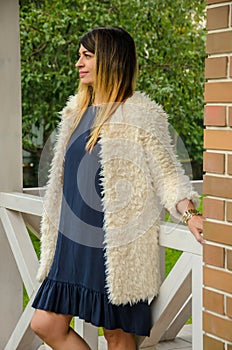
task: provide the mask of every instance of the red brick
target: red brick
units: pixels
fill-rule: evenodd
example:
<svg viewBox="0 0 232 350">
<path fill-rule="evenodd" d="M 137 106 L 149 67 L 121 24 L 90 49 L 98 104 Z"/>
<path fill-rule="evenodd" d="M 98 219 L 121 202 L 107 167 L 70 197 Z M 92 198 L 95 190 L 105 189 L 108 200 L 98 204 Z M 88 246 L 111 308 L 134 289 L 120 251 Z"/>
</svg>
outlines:
<svg viewBox="0 0 232 350">
<path fill-rule="evenodd" d="M 203 186 L 203 193 L 209 195 L 218 197 L 231 198 L 232 198 L 232 178 L 220 177 L 208 175 L 204 175 Z"/>
<path fill-rule="evenodd" d="M 228 5 L 226 6 L 222 6 L 214 8 L 209 8 L 207 11 L 207 24 L 206 26 L 207 30 L 219 29 L 228 27 L 229 17 L 229 7 Z"/>
<path fill-rule="evenodd" d="M 226 205 L 226 220 L 230 222 L 232 222 L 232 202 L 227 202 Z"/>
<path fill-rule="evenodd" d="M 231 18 L 230 20 L 231 24 L 231 28 L 232 26 L 232 10 L 231 13 Z M 231 347 L 232 349 L 232 344 Z M 228 348 L 227 350 L 229 350 Z"/>
<path fill-rule="evenodd" d="M 225 155 L 221 153 L 208 152 L 204 152 L 203 155 L 203 171 L 214 173 L 223 174 L 225 173 Z"/>
<path fill-rule="evenodd" d="M 220 317 L 214 315 L 206 312 L 204 312 L 203 315 L 203 328 L 205 332 L 209 333 L 229 341 L 232 341 L 232 331 L 231 333 L 232 327 L 232 320 L 230 320 Z"/>
<path fill-rule="evenodd" d="M 227 76 L 227 68 L 228 58 L 226 57 L 217 57 L 215 58 L 206 58 L 205 63 L 205 78 L 208 79 L 212 78 L 210 79 L 226 78 Z"/>
<path fill-rule="evenodd" d="M 230 317 L 232 318 L 232 298 L 230 297 L 226 297 L 226 314 Z"/>
<path fill-rule="evenodd" d="M 214 198 L 205 197 L 204 199 L 203 197 L 203 213 L 204 217 L 214 219 L 220 220 L 224 220 L 225 212 L 225 202 L 222 200 L 218 200 Z"/>
<path fill-rule="evenodd" d="M 232 101 L 232 82 L 208 82 L 206 83 L 205 84 L 205 102 L 207 103 L 212 102 L 217 103 L 215 102 L 222 103 L 231 103 Z M 232 41 L 232 36 L 231 38 L 231 43 Z"/>
<path fill-rule="evenodd" d="M 227 171 L 228 169 L 228 174 L 231 175 L 232 175 L 232 155 L 228 155 L 228 167 Z"/>
<path fill-rule="evenodd" d="M 206 129 L 204 131 L 204 146 L 206 149 L 223 150 L 232 150 L 232 130 L 226 130 L 220 129 L 216 130 Z"/>
<path fill-rule="evenodd" d="M 229 107 L 229 115 L 228 122 L 228 126 L 232 127 L 232 107 Z"/>
<path fill-rule="evenodd" d="M 231 53 L 232 51 L 232 31 L 224 31 L 224 32 L 208 34 L 206 38 L 206 53 L 210 54 L 223 53 Z"/>
<path fill-rule="evenodd" d="M 213 242 L 218 243 L 229 245 L 232 245 L 232 227 L 231 225 L 216 223 L 217 222 L 204 221 L 203 225 L 204 231 L 204 237 L 205 239 Z"/>
<path fill-rule="evenodd" d="M 206 107 L 205 105 L 204 121 L 204 125 L 215 126 L 225 126 L 226 124 L 226 107 L 224 106 L 211 106 L 207 105 Z"/>
<path fill-rule="evenodd" d="M 229 71 L 229 76 L 232 77 L 232 57 L 230 57 Z"/>
<path fill-rule="evenodd" d="M 203 247 L 203 261 L 207 264 L 216 266 L 220 267 L 224 267 L 225 259 L 225 255 L 224 248 L 216 246 L 211 245 L 207 243 Z"/>
<path fill-rule="evenodd" d="M 215 289 L 230 293 L 232 292 L 232 273 L 222 270 L 218 270 L 214 268 L 213 268 L 205 266 L 203 268 L 203 275 L 204 285 Z"/>
<path fill-rule="evenodd" d="M 203 291 L 203 305 L 206 309 L 223 315 L 224 313 L 224 298 L 223 294 L 217 293 L 216 292 L 205 289 Z"/>
<path fill-rule="evenodd" d="M 224 350 L 224 343 L 216 339 L 212 338 L 207 335 L 204 334 L 203 337 L 203 349 L 206 350 Z"/>
<path fill-rule="evenodd" d="M 232 250 L 228 249 L 227 249 L 226 253 L 227 257 L 227 268 L 230 270 L 232 270 Z"/>
</svg>

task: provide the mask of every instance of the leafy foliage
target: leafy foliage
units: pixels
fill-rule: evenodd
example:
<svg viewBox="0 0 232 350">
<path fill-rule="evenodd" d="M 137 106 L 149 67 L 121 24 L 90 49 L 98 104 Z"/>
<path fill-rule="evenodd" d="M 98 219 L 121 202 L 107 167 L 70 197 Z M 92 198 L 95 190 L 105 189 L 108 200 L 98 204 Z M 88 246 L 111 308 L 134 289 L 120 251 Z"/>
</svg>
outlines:
<svg viewBox="0 0 232 350">
<path fill-rule="evenodd" d="M 122 26 L 131 33 L 135 40 L 138 54 L 140 72 L 138 82 L 138 89 L 144 91 L 149 94 L 151 98 L 161 104 L 170 116 L 170 121 L 182 138 L 187 148 L 191 159 L 201 167 L 202 154 L 203 112 L 203 93 L 205 44 L 204 17 L 205 1 L 177 0 L 116 0 L 112 1 L 104 0 L 89 1 L 85 0 L 20 0 L 21 32 L 23 127 L 23 149 L 30 151 L 38 159 L 44 143 L 56 126 L 59 119 L 58 112 L 65 104 L 68 96 L 75 93 L 78 83 L 76 70 L 74 66 L 77 59 L 78 45 L 79 38 L 91 28 L 104 25 L 115 25 Z M 43 134 L 42 138 L 38 140 L 38 131 L 39 127 Z M 200 177 L 199 170 L 195 176 Z"/>
</svg>

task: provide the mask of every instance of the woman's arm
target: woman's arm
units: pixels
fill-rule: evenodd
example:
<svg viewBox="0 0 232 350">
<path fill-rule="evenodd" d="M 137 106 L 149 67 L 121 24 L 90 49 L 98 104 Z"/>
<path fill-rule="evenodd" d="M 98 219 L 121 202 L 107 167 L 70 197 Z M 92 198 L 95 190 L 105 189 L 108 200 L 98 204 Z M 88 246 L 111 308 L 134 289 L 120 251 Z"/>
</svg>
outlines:
<svg viewBox="0 0 232 350">
<path fill-rule="evenodd" d="M 197 214 L 194 214 L 187 220 L 186 225 L 187 223 L 189 229 L 193 234 L 198 242 L 202 243 L 203 245 L 204 241 L 204 240 L 201 234 L 202 234 L 203 230 L 203 216 L 196 213 Z M 185 212 L 189 210 L 194 210 L 196 209 L 193 204 L 192 202 L 187 199 L 186 199 L 179 201 L 177 204 L 177 209 L 183 216 Z"/>
</svg>

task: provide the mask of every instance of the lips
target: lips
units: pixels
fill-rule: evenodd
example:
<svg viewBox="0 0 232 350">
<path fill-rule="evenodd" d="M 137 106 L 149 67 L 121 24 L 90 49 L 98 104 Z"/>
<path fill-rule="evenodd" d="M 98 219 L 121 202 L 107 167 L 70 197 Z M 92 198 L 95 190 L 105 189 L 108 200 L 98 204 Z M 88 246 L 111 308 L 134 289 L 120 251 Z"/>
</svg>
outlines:
<svg viewBox="0 0 232 350">
<path fill-rule="evenodd" d="M 79 74 L 80 77 L 84 77 L 88 72 L 82 71 L 80 71 Z"/>
</svg>

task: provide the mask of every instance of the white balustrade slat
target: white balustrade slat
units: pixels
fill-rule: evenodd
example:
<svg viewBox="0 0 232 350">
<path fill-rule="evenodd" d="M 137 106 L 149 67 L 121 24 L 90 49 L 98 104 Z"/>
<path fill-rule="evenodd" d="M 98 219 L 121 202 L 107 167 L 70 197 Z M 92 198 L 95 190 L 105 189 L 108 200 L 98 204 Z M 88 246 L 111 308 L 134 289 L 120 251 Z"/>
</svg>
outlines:
<svg viewBox="0 0 232 350">
<path fill-rule="evenodd" d="M 145 348 L 149 346 L 152 346 L 158 343 L 173 320 L 188 300 L 188 299 L 191 294 L 191 279 L 192 259 L 191 254 L 183 253 L 175 265 L 171 272 L 164 281 L 161 286 L 159 295 L 153 302 L 151 307 L 152 311 L 152 320 L 153 328 L 152 326 L 150 337 L 146 337 L 141 343 L 140 348 Z"/>
<path fill-rule="evenodd" d="M 166 331 L 163 336 L 162 335 L 161 341 L 171 340 L 175 339 L 177 335 L 181 330 L 183 328 L 183 324 L 187 324 L 186 323 L 191 315 L 192 309 L 192 301 L 191 297 L 190 297 L 185 305 L 183 306 L 178 314 Z"/>
<path fill-rule="evenodd" d="M 41 217 L 29 214 L 23 213 L 22 212 L 22 216 L 24 220 L 26 226 L 39 240 L 41 236 L 40 228 L 41 222 Z"/>
<path fill-rule="evenodd" d="M 35 295 L 36 291 L 34 291 L 30 301 L 29 301 L 18 322 L 7 343 L 4 349 L 5 350 L 11 350 L 15 349 L 20 350 L 26 350 L 37 349 L 42 343 L 42 341 L 38 339 L 40 338 L 35 337 L 29 327 L 32 316 L 34 312 L 34 310 L 31 306 L 33 299 Z M 28 342 L 28 334 L 29 338 L 33 339 L 33 344 L 28 344 L 27 342 L 27 346 L 23 341 L 23 339 L 26 334 L 27 333 L 27 339 L 24 341 Z M 29 332 L 31 332 L 31 337 L 28 333 Z"/>
<path fill-rule="evenodd" d="M 28 295 L 30 296 L 38 286 L 38 282 L 36 282 L 36 275 L 38 268 L 38 260 L 33 246 L 22 218 L 21 213 L 11 211 L 0 207 L 0 215 L 4 229 L 6 234 L 17 265 Z"/>
<path fill-rule="evenodd" d="M 184 282 L 191 272 L 192 264 L 191 266 L 192 258 L 188 253 L 183 253 L 179 258 L 173 268 L 171 272 L 164 281 L 161 286 L 159 295 L 154 301 L 152 305 L 152 310 L 154 311 L 153 316 L 153 322 L 157 322 L 156 321 L 160 316 L 160 315 L 176 294 L 180 288 L 183 282 Z M 189 293 L 191 284 L 188 285 L 188 295 Z"/>
<path fill-rule="evenodd" d="M 161 246 L 170 248 L 190 253 L 202 256 L 202 245 L 198 242 L 196 240 L 192 233 L 190 232 L 186 226 L 173 223 L 169 222 L 162 222 L 161 224 L 161 228 L 159 242 Z"/>
<path fill-rule="evenodd" d="M 0 207 L 4 207 L 13 210 L 30 214 L 41 216 L 43 211 L 43 202 L 42 197 L 32 195 L 28 194 L 14 192 L 10 193 L 0 192 Z"/>
<path fill-rule="evenodd" d="M 92 350 L 98 350 L 98 327 L 96 327 L 92 325 L 89 323 L 87 323 L 77 317 L 75 317 L 74 320 L 74 328 L 79 335 L 83 338 L 84 338 L 87 343 L 91 349 Z"/>
<path fill-rule="evenodd" d="M 38 196 L 43 198 L 45 194 L 46 190 L 46 186 L 44 187 L 33 187 L 23 188 L 23 193 L 29 194 L 31 195 Z"/>
<path fill-rule="evenodd" d="M 0 321 L 0 349 L 3 350 L 5 345 L 11 334 L 22 312 L 23 288 L 22 282 L 18 270 L 17 265 L 14 258 L 3 226 L 0 217 L 0 308 L 1 312 Z"/>
</svg>

